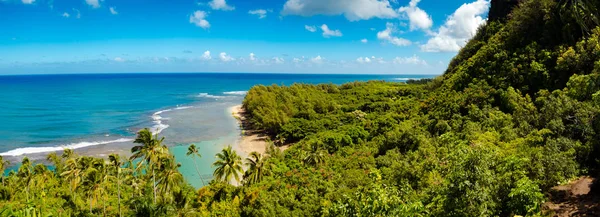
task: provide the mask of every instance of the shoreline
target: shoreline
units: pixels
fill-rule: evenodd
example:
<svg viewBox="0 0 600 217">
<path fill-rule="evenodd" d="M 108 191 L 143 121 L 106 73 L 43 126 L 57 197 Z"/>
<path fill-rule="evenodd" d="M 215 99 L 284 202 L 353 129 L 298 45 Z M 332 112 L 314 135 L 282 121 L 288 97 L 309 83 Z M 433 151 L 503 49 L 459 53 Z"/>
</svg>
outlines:
<svg viewBox="0 0 600 217">
<path fill-rule="evenodd" d="M 248 125 L 246 117 L 246 112 L 241 104 L 228 108 L 228 112 L 235 118 L 239 128 L 240 132 L 240 137 L 237 142 L 234 148 L 235 149 L 245 156 L 247 156 L 252 152 L 257 152 L 264 155 L 269 144 L 269 140 L 268 136 L 263 134 L 258 131 L 245 128 Z"/>
</svg>

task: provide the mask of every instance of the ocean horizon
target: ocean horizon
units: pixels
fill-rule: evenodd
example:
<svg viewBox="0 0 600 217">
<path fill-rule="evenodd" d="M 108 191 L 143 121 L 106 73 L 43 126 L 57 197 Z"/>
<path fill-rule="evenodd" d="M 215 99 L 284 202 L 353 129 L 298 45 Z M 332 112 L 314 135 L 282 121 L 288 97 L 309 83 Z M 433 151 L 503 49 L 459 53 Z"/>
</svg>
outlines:
<svg viewBox="0 0 600 217">
<path fill-rule="evenodd" d="M 181 172 L 189 180 L 197 180 L 198 175 L 194 168 L 192 159 L 184 156 L 188 145 L 193 143 L 199 147 L 202 157 L 198 162 L 203 176 L 212 174 L 211 165 L 217 152 L 227 145 L 235 146 L 240 134 L 240 130 L 234 118 L 229 113 L 228 108 L 241 104 L 247 91 L 254 85 L 290 85 L 294 83 L 306 83 L 311 84 L 326 83 L 339 84 L 356 81 L 380 80 L 400 82 L 412 79 L 431 78 L 435 75 L 379 75 L 357 74 L 287 74 L 265 73 L 109 73 L 105 74 L 60 74 L 8 75 L 0 76 L 0 107 L 4 110 L 0 117 L 6 123 L 0 126 L 0 155 L 11 162 L 13 169 L 24 156 L 43 162 L 47 154 L 69 148 L 82 155 L 105 157 L 110 153 L 128 154 L 137 131 L 144 128 L 150 128 L 153 132 L 166 137 L 165 143 L 174 154 L 182 165 Z M 199 183 L 190 182 L 194 187 L 199 187 Z"/>
</svg>

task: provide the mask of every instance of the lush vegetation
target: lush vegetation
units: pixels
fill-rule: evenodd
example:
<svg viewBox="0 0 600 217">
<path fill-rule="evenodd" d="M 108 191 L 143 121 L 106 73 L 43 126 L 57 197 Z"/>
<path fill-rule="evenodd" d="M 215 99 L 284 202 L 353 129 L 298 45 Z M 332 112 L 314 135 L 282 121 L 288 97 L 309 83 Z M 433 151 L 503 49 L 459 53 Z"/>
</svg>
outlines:
<svg viewBox="0 0 600 217">
<path fill-rule="evenodd" d="M 147 131 L 140 131 L 130 160 L 113 155 L 107 160 L 75 155 L 69 149 L 60 156 L 53 154 L 48 157 L 55 169 L 39 164 L 34 166 L 25 158 L 20 169 L 3 178 L 0 190 L 0 215 L 24 216 L 33 213 L 60 215 L 157 216 L 478 216 L 540 215 L 549 188 L 581 175 L 598 176 L 600 159 L 600 29 L 598 25 L 600 2 L 589 0 L 524 0 L 514 8 L 514 1 L 492 1 L 490 20 L 451 62 L 445 74 L 433 80 L 398 83 L 376 81 L 331 85 L 256 86 L 249 91 L 243 103 L 252 126 L 270 135 L 275 145 L 292 145 L 284 153 L 272 145 L 264 155 L 253 153 L 244 160 L 229 147 L 216 156 L 214 179 L 206 186 L 197 190 L 184 183 L 174 159 L 158 138 Z M 197 147 L 191 146 L 187 155 L 200 157 Z"/>
</svg>

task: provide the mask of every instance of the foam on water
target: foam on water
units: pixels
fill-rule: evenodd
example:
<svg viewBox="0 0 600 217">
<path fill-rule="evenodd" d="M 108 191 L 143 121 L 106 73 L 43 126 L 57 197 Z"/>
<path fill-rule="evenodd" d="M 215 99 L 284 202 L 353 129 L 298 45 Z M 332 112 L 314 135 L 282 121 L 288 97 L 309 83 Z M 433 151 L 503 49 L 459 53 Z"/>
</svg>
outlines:
<svg viewBox="0 0 600 217">
<path fill-rule="evenodd" d="M 199 92 L 198 97 L 203 98 L 218 99 L 222 99 L 228 97 L 226 96 L 219 96 L 213 95 L 206 93 L 200 93 Z"/>
<path fill-rule="evenodd" d="M 50 147 L 31 147 L 19 148 L 9 151 L 0 154 L 0 156 L 19 156 L 27 154 L 34 154 L 45 153 L 49 152 L 62 151 L 65 149 L 76 149 L 93 146 L 113 143 L 117 143 L 130 142 L 134 139 L 124 138 L 119 139 L 106 141 L 84 142 L 74 143 L 65 145 Z"/>
<path fill-rule="evenodd" d="M 223 92 L 223 94 L 228 95 L 246 95 L 248 91 L 230 91 L 226 92 Z"/>
<path fill-rule="evenodd" d="M 181 110 L 186 109 L 193 108 L 193 106 L 180 106 L 182 107 L 178 107 L 171 109 L 167 109 L 155 112 L 151 117 L 153 120 L 154 125 L 151 130 L 154 135 L 161 133 L 161 132 L 169 127 L 169 125 L 161 122 L 166 119 L 159 115 L 166 112 L 169 112 L 175 110 Z"/>
</svg>

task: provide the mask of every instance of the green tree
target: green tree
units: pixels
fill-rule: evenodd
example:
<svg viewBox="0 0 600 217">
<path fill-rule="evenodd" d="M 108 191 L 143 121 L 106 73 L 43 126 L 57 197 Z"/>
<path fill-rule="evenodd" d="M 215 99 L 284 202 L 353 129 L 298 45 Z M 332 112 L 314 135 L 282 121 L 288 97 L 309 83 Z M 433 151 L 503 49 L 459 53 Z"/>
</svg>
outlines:
<svg viewBox="0 0 600 217">
<path fill-rule="evenodd" d="M 177 188 L 182 185 L 184 179 L 178 169 L 181 165 L 175 161 L 174 157 L 167 157 L 163 158 L 159 168 L 160 170 L 158 185 L 159 190 L 163 196 L 163 202 L 166 201 L 168 195 L 172 195 Z"/>
<path fill-rule="evenodd" d="M 81 179 L 83 173 L 83 169 L 80 165 L 81 158 L 71 158 L 66 161 L 64 167 L 62 171 L 64 171 L 59 175 L 62 177 L 69 183 L 69 189 L 71 193 L 74 202 L 76 199 L 76 191 L 80 184 L 82 180 Z"/>
<path fill-rule="evenodd" d="M 33 179 L 33 169 L 32 164 L 29 158 L 25 157 L 22 161 L 21 166 L 19 167 L 17 175 L 22 181 L 25 185 L 26 197 L 29 202 L 30 199 L 30 191 L 31 183 Z"/>
<path fill-rule="evenodd" d="M 241 166 L 242 162 L 241 161 L 241 157 L 229 146 L 216 155 L 217 161 L 214 162 L 213 165 L 216 168 L 213 175 L 216 179 L 229 183 L 233 177 L 238 183 L 240 180 L 240 174 L 243 170 Z"/>
<path fill-rule="evenodd" d="M 190 144 L 190 145 L 186 154 L 188 156 L 192 156 L 192 160 L 193 158 L 195 168 L 204 187 L 205 183 L 199 170 L 198 167 L 196 160 L 196 157 L 201 158 L 201 154 L 199 153 L 199 149 L 197 148 L 195 144 Z"/>
<path fill-rule="evenodd" d="M 9 163 L 9 162 L 4 160 L 2 156 L 0 156 L 0 179 L 3 186 L 4 186 L 4 173 L 6 165 L 10 164 Z"/>
<path fill-rule="evenodd" d="M 262 180 L 264 176 L 269 174 L 270 170 L 269 165 L 267 159 L 257 152 L 252 152 L 249 157 L 245 159 L 245 165 L 248 167 L 243 177 L 245 182 L 249 185 L 253 184 L 258 183 Z"/>
<path fill-rule="evenodd" d="M 314 143 L 313 143 L 309 145 L 309 149 L 303 151 L 302 160 L 305 164 L 310 165 L 316 166 L 319 165 L 324 162 L 326 156 L 326 152 L 325 151 L 320 149 L 318 144 Z"/>
<path fill-rule="evenodd" d="M 117 188 L 117 197 L 118 201 L 117 203 L 119 216 L 122 216 L 121 205 L 121 175 L 123 164 L 119 155 L 115 154 L 111 154 L 110 156 L 109 154 L 109 164 L 113 170 L 114 175 L 116 180 Z"/>
<path fill-rule="evenodd" d="M 138 171 L 144 162 L 151 171 L 153 190 L 154 203 L 156 203 L 156 184 L 155 167 L 159 167 L 160 160 L 167 152 L 166 146 L 162 145 L 164 138 L 158 139 L 158 135 L 152 135 L 151 131 L 147 128 L 146 128 L 139 131 L 136 138 L 133 142 L 140 145 L 135 146 L 131 149 L 132 155 L 129 159 L 140 159 L 137 168 Z"/>
</svg>

